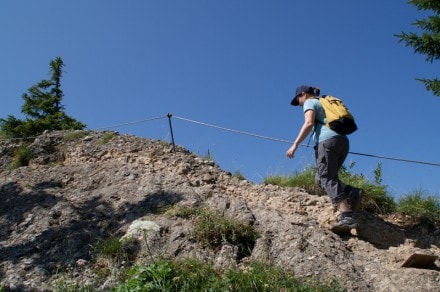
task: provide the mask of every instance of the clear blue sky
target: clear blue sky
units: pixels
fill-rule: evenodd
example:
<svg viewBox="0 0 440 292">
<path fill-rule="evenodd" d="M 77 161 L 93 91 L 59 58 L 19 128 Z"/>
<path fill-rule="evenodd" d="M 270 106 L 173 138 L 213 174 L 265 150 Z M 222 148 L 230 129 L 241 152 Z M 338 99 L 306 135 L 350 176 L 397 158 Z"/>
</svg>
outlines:
<svg viewBox="0 0 440 292">
<path fill-rule="evenodd" d="M 66 113 L 94 129 L 172 114 L 176 116 L 293 142 L 303 121 L 302 109 L 289 106 L 295 87 L 301 84 L 319 86 L 322 93 L 341 97 L 356 117 L 359 129 L 351 138 L 351 151 L 369 154 L 440 163 L 438 151 L 439 140 L 437 116 L 440 108 L 440 99 L 427 92 L 415 77 L 439 77 L 438 63 L 426 63 L 424 56 L 414 54 L 412 49 L 399 43 L 394 35 L 403 31 L 415 31 L 414 21 L 428 15 L 403 1 L 364 0 L 360 1 L 345 0 L 269 1 L 252 0 L 228 1 L 171 1 L 133 0 L 129 1 L 101 0 L 51 1 L 47 0 L 31 1 L 16 0 L 0 2 L 0 35 L 1 39 L 0 70 L 1 98 L 0 117 L 11 115 L 21 118 L 22 94 L 42 79 L 49 79 L 49 62 L 59 55 L 64 60 L 65 70 L 62 83 Z M 258 183 L 265 177 L 275 174 L 291 174 L 313 164 L 313 150 L 301 146 L 293 160 L 286 159 L 285 153 L 291 144 L 265 140 L 195 124 L 173 118 L 175 143 L 203 156 L 210 152 L 216 162 L 224 169 L 232 172 L 239 171 L 249 179 Z M 382 162 L 383 182 L 395 197 L 421 188 L 432 194 L 440 194 L 439 167 L 392 161 L 350 154 L 346 163 L 356 162 L 352 171 L 374 179 L 373 170 Z M 171 141 L 168 120 L 164 119 L 112 128 L 118 132 Z"/>
</svg>

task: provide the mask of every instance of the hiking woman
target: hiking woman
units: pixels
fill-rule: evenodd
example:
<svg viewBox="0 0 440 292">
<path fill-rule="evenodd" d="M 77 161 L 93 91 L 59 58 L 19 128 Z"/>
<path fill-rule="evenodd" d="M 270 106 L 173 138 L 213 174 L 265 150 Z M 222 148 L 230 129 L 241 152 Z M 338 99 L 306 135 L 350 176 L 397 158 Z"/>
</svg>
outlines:
<svg viewBox="0 0 440 292">
<path fill-rule="evenodd" d="M 325 125 L 325 112 L 319 100 L 320 89 L 316 87 L 302 85 L 297 88 L 294 97 L 291 102 L 292 106 L 302 106 L 304 114 L 304 122 L 292 146 L 287 150 L 286 155 L 289 158 L 293 158 L 298 147 L 307 136 L 313 131 L 315 146 L 315 156 L 317 169 L 315 179 L 317 184 L 323 189 L 340 212 L 339 222 L 331 226 L 331 230 L 337 233 L 346 233 L 357 226 L 354 216 L 354 212 L 359 210 L 361 199 L 361 190 L 344 184 L 339 180 L 338 173 L 346 158 L 349 150 L 349 142 L 348 137 L 337 133 Z"/>
</svg>

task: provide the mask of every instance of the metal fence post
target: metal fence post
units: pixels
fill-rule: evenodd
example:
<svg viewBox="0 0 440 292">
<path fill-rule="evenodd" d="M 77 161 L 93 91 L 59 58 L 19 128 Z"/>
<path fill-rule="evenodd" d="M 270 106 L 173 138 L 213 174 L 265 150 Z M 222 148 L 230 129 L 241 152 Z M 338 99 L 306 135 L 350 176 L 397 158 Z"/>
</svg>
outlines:
<svg viewBox="0 0 440 292">
<path fill-rule="evenodd" d="M 174 138 L 172 125 L 171 121 L 172 115 L 171 113 L 168 113 L 167 116 L 169 120 L 170 133 L 171 133 L 172 144 L 173 148 L 172 149 L 174 153 L 176 152 L 175 149 L 175 143 Z"/>
</svg>

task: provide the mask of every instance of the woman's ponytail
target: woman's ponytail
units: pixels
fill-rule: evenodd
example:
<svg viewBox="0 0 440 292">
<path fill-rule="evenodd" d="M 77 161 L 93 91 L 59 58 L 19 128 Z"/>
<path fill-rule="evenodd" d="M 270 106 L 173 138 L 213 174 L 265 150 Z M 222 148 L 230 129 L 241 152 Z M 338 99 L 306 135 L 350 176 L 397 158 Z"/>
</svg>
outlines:
<svg viewBox="0 0 440 292">
<path fill-rule="evenodd" d="M 316 96 L 320 96 L 320 89 L 317 87 L 315 87 L 314 90 L 314 95 Z"/>
<path fill-rule="evenodd" d="M 315 96 L 320 96 L 320 89 L 317 87 L 310 87 L 308 92 L 306 93 L 309 93 Z"/>
</svg>

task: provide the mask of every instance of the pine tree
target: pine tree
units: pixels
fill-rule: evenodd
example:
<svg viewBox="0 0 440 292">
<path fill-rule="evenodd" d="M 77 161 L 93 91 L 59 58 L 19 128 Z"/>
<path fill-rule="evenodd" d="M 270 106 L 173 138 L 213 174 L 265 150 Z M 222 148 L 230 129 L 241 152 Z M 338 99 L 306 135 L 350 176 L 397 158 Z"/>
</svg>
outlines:
<svg viewBox="0 0 440 292">
<path fill-rule="evenodd" d="M 61 88 L 61 80 L 64 64 L 61 58 L 59 56 L 50 62 L 50 66 L 51 80 L 43 80 L 28 89 L 28 92 L 23 94 L 24 103 L 22 107 L 22 112 L 26 118 L 24 121 L 11 116 L 6 119 L 0 119 L 0 130 L 3 135 L 10 137 L 26 137 L 38 135 L 47 130 L 85 129 L 85 125 L 68 116 L 64 111 L 64 107 L 62 101 L 64 94 Z"/>
<path fill-rule="evenodd" d="M 436 0 L 410 0 L 409 3 L 415 6 L 419 10 L 433 11 L 433 15 L 421 20 L 417 20 L 414 24 L 417 28 L 422 30 L 424 32 L 419 34 L 413 32 L 409 33 L 402 32 L 401 34 L 395 35 L 400 39 L 399 42 L 404 42 L 408 46 L 413 47 L 415 52 L 426 56 L 426 61 L 431 63 L 435 60 L 440 59 L 440 1 Z M 416 78 L 423 83 L 428 91 L 432 91 L 436 96 L 440 96 L 440 80 L 436 78 L 432 79 L 422 78 Z"/>
</svg>

